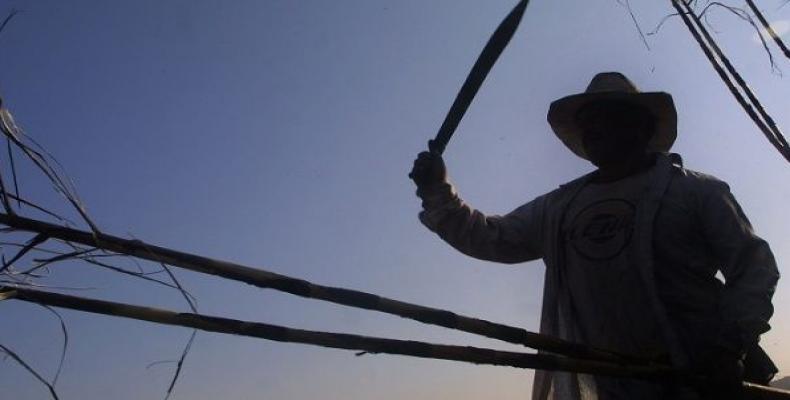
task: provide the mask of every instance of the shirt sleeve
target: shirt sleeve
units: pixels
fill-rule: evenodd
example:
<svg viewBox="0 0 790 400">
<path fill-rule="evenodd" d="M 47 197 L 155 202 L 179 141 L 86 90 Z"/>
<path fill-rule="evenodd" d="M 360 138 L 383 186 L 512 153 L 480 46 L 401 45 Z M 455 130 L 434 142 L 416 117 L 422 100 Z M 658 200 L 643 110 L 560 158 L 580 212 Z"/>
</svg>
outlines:
<svg viewBox="0 0 790 400">
<path fill-rule="evenodd" d="M 422 200 L 423 211 L 419 215 L 421 222 L 428 228 L 436 233 L 446 242 L 461 252 L 472 257 L 484 260 L 512 264 L 542 258 L 542 226 L 544 201 L 542 196 L 503 216 L 495 215 L 486 215 L 474 209 L 461 200 L 453 186 L 448 181 L 425 188 L 418 189 L 417 194 Z"/>
<path fill-rule="evenodd" d="M 717 344 L 739 353 L 743 352 L 749 345 L 756 343 L 760 335 L 770 329 L 769 320 L 773 313 L 773 307 L 771 301 L 779 276 L 775 259 L 767 242 L 756 235 L 750 223 L 725 182 L 711 181 L 702 197 L 701 211 L 704 234 L 720 270 L 725 279 L 725 283 L 720 300 L 719 311 L 725 323 Z"/>
</svg>

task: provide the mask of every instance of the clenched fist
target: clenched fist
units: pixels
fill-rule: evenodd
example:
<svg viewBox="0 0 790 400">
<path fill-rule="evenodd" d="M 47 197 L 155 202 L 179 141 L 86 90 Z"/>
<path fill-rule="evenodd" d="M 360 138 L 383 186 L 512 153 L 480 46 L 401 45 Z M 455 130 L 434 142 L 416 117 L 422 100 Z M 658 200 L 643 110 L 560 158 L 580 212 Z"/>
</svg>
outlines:
<svg viewBox="0 0 790 400">
<path fill-rule="evenodd" d="M 420 152 L 415 162 L 409 176 L 415 183 L 419 187 L 423 187 L 444 182 L 447 176 L 446 168 L 442 157 L 438 152 L 432 151 Z M 433 143 L 429 140 L 429 149 L 433 149 Z"/>
</svg>

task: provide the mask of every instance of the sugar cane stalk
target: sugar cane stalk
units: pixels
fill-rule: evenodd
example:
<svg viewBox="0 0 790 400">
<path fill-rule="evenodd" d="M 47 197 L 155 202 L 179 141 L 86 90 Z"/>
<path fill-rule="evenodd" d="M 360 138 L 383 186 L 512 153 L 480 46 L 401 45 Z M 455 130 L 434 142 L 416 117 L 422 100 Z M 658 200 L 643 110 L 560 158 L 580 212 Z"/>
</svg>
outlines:
<svg viewBox="0 0 790 400">
<path fill-rule="evenodd" d="M 780 35 L 776 32 L 756 5 L 753 0 L 746 0 L 746 2 L 749 7 L 758 19 L 765 30 L 773 40 L 778 47 L 779 47 L 786 58 L 790 59 L 790 51 L 782 39 Z"/>
<path fill-rule="evenodd" d="M 463 331 L 522 345 L 544 351 L 584 359 L 636 363 L 649 363 L 646 360 L 587 347 L 527 331 L 523 329 L 460 315 L 447 311 L 394 300 L 359 291 L 313 284 L 307 281 L 224 261 L 216 260 L 149 244 L 136 240 L 125 239 L 101 233 L 88 232 L 14 215 L 0 213 L 0 224 L 19 230 L 43 234 L 51 238 L 77 243 L 139 258 L 174 266 L 188 270 L 222 277 L 247 283 L 262 288 L 269 288 L 304 297 L 322 300 L 353 307 L 382 312 L 425 323 Z"/>
<path fill-rule="evenodd" d="M 253 337 L 282 342 L 308 344 L 331 348 L 362 351 L 366 353 L 381 353 L 491 365 L 578 373 L 646 380 L 698 384 L 704 382 L 698 377 L 660 365 L 651 366 L 620 364 L 602 361 L 586 360 L 547 354 L 529 354 L 466 346 L 445 345 L 406 340 L 388 339 L 348 334 L 303 330 L 268 324 L 188 313 L 178 313 L 167 310 L 85 298 L 36 290 L 0 286 L 0 300 L 13 299 L 56 307 L 176 326 L 188 327 L 204 331 Z M 745 391 L 766 400 L 790 400 L 790 391 L 743 382 Z"/>
<path fill-rule="evenodd" d="M 589 360 L 577 360 L 562 356 L 546 354 L 531 354 L 465 346 L 445 345 L 406 340 L 388 339 L 341 333 L 333 333 L 296 329 L 282 326 L 188 313 L 179 313 L 168 310 L 86 298 L 37 290 L 0 286 L 0 299 L 13 299 L 61 308 L 197 329 L 210 332 L 240 335 L 282 342 L 300 343 L 332 348 L 362 351 L 370 353 L 383 353 L 493 365 L 595 374 L 650 380 L 671 378 L 676 374 L 668 368 L 656 366 L 628 366 L 608 362 Z"/>
<path fill-rule="evenodd" d="M 728 88 L 733 96 L 768 140 L 789 163 L 790 161 L 790 148 L 779 128 L 740 75 L 712 38 L 696 14 L 684 0 L 670 0 L 672 4 L 714 69 Z M 747 102 L 741 91 L 745 93 L 751 103 Z"/>
</svg>

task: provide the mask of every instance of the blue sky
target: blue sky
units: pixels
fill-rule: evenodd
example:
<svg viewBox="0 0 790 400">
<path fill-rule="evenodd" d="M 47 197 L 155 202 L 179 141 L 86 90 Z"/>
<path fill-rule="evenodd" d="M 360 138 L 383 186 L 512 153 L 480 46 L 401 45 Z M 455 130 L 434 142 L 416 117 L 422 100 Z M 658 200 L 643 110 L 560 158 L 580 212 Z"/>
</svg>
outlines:
<svg viewBox="0 0 790 400">
<path fill-rule="evenodd" d="M 537 330 L 544 267 L 538 262 L 508 267 L 471 259 L 452 250 L 418 223 L 419 203 L 407 175 L 414 157 L 434 135 L 477 54 L 514 1 L 245 1 L 31 2 L 0 0 L 0 15 L 16 7 L 22 11 L 0 38 L 0 92 L 19 123 L 62 162 L 101 229 L 186 251 L 247 264 L 325 284 L 352 288 Z M 445 155 L 452 179 L 468 202 L 488 213 L 503 213 L 592 169 L 562 146 L 544 120 L 550 101 L 582 90 L 597 71 L 622 70 L 643 89 L 672 92 L 679 109 L 679 138 L 674 149 L 685 157 L 687 167 L 726 179 L 759 233 L 771 243 L 783 273 L 790 255 L 790 230 L 785 202 L 790 196 L 790 170 L 734 102 L 680 22 L 672 18 L 644 47 L 626 11 L 615 0 L 573 1 L 532 1 L 521 27 L 471 107 Z M 383 355 L 356 357 L 350 352 L 199 333 L 174 399 L 252 398 L 522 399 L 528 396 L 532 372 Z M 189 332 L 180 329 L 64 311 L 72 341 L 59 387 L 63 399 L 160 399 L 173 369 L 171 363 L 146 369 L 150 362 L 177 358 Z M 511 349 L 519 348 L 402 319 L 317 302 L 180 271 L 177 275 L 198 298 L 201 312 L 305 328 Z M 782 126 L 789 126 L 787 80 L 772 72 L 749 27 L 720 9 L 710 14 L 721 41 Z M 59 352 L 59 327 L 49 314 L 28 304 L 0 302 L 0 342 L 12 347 L 51 377 Z M 75 264 L 54 269 L 49 282 L 96 287 L 83 295 L 176 309 L 186 309 L 178 294 Z M 779 338 L 790 336 L 790 299 L 783 281 L 775 298 L 774 329 L 763 341 L 785 374 L 790 374 L 790 350 Z M 41 399 L 46 392 L 10 361 L 1 362 L 0 391 L 16 399 Z M 666 1 L 635 5 L 635 13 L 647 31 L 673 10 Z M 57 207 L 59 200 L 30 173 L 24 173 L 22 190 L 29 198 Z M 789 19 L 790 8 L 768 0 L 761 3 L 772 20 Z M 790 62 L 778 58 L 780 68 L 790 72 Z"/>
</svg>

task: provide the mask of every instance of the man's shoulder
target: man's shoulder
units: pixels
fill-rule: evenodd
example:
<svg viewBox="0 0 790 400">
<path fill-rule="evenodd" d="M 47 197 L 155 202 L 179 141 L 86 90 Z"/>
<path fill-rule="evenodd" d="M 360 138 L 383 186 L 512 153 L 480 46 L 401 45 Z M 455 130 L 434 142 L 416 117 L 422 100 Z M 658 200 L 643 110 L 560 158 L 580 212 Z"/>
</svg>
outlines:
<svg viewBox="0 0 790 400">
<path fill-rule="evenodd" d="M 723 180 L 711 174 L 686 168 L 680 163 L 671 165 L 671 179 L 664 195 L 664 200 L 672 202 L 677 201 L 697 207 L 702 207 L 712 199 L 726 197 L 730 190 L 729 185 Z"/>
<path fill-rule="evenodd" d="M 671 173 L 672 175 L 671 186 L 677 186 L 684 189 L 691 190 L 704 190 L 729 189 L 727 183 L 721 179 L 711 174 L 686 168 L 681 165 L 673 164 Z"/>
<path fill-rule="evenodd" d="M 553 202 L 570 195 L 574 192 L 587 181 L 589 174 L 588 174 L 561 184 L 557 187 L 541 196 L 541 197 L 550 202 Z"/>
</svg>

